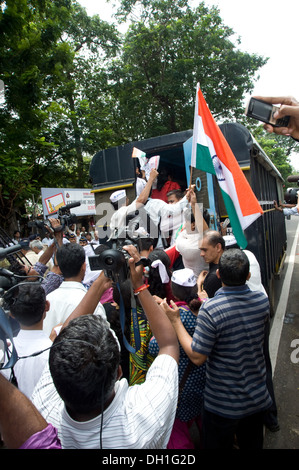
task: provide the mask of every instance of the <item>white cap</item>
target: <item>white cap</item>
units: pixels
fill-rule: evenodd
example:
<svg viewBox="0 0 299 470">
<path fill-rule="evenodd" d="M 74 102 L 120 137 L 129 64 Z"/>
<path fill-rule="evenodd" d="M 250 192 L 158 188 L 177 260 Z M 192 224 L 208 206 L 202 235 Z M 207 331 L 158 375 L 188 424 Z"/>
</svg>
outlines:
<svg viewBox="0 0 299 470">
<path fill-rule="evenodd" d="M 177 270 L 172 273 L 172 276 L 171 281 L 175 283 L 176 284 L 187 287 L 192 287 L 196 285 L 196 278 L 194 273 L 192 269 L 188 268 L 184 268 L 184 269 Z"/>
<path fill-rule="evenodd" d="M 237 243 L 236 239 L 234 235 L 224 235 L 223 238 L 225 242 L 225 246 L 228 247 L 228 246 L 237 245 Z"/>
<path fill-rule="evenodd" d="M 123 190 L 119 190 L 112 193 L 110 197 L 110 200 L 113 204 L 114 203 L 126 197 L 126 192 L 123 188 Z"/>
</svg>

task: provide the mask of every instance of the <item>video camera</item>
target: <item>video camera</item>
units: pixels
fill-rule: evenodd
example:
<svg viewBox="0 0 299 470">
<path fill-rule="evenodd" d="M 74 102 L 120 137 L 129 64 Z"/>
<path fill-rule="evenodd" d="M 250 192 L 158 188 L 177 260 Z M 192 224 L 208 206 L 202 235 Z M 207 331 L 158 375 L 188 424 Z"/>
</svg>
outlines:
<svg viewBox="0 0 299 470">
<path fill-rule="evenodd" d="M 0 270 L 0 294 L 2 290 L 3 291 L 7 290 L 18 282 L 16 275 L 8 269 L 1 267 Z M 0 261 L 5 259 L 6 257 L 9 261 L 10 255 L 11 255 L 18 252 L 22 248 L 20 244 L 16 244 L 14 245 L 0 248 Z"/>
<path fill-rule="evenodd" d="M 57 214 L 60 222 L 60 227 L 53 229 L 49 221 L 50 220 L 39 220 L 32 222 L 28 222 L 28 227 L 33 227 L 35 226 L 44 232 L 46 226 L 51 232 L 56 231 L 62 231 L 67 227 L 71 225 L 76 223 L 77 219 L 77 215 L 70 213 L 70 209 L 80 206 L 82 204 L 78 201 L 73 203 L 68 204 L 60 208 L 54 212 L 50 215 L 51 217 Z"/>
<path fill-rule="evenodd" d="M 108 243 L 111 243 L 111 248 L 104 251 L 98 255 L 92 256 L 88 258 L 91 271 L 92 270 L 104 270 L 105 276 L 111 279 L 115 282 L 124 282 L 129 276 L 129 266 L 128 261 L 130 257 L 129 253 L 123 249 L 124 246 L 129 245 L 134 245 L 138 250 L 138 239 L 141 237 L 135 233 L 129 223 L 118 235 L 118 230 L 110 239 Z M 142 258 L 137 264 L 142 264 L 146 266 L 150 265 L 150 261 L 146 258 Z"/>
<path fill-rule="evenodd" d="M 13 297 L 13 293 L 22 280 L 24 280 L 27 276 L 18 275 L 6 268 L 2 267 L 0 269 L 0 369 L 12 368 L 17 359 L 17 354 L 14 346 L 13 339 L 14 335 L 18 333 L 19 329 L 19 325 L 17 321 L 10 317 L 9 312 L 9 303 Z M 7 259 L 8 263 L 13 262 L 12 256 L 22 249 L 20 244 L 16 244 L 14 245 L 0 248 L 0 261 Z"/>
</svg>

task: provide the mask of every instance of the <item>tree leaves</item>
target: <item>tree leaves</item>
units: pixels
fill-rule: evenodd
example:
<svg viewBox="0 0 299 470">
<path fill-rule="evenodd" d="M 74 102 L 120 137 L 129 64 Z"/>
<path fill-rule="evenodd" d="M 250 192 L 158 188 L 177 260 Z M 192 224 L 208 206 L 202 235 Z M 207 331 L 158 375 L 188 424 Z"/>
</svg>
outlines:
<svg viewBox="0 0 299 470">
<path fill-rule="evenodd" d="M 240 119 L 244 112 L 242 103 L 244 95 L 252 90 L 257 72 L 268 60 L 256 54 L 244 53 L 238 49 L 238 40 L 232 41 L 234 31 L 224 24 L 216 7 L 207 8 L 203 2 L 195 8 L 190 7 L 188 0 L 122 0 L 117 15 L 121 19 L 131 18 L 131 24 L 123 38 L 114 25 L 104 21 L 98 16 L 89 17 L 84 9 L 75 0 L 7 0 L 0 11 L 0 31 L 2 40 L 0 48 L 0 78 L 5 84 L 5 100 L 0 109 L 1 177 L 0 217 L 4 220 L 12 216 L 14 211 L 31 194 L 39 195 L 41 187 L 88 187 L 88 161 L 98 150 L 131 141 L 192 128 L 196 82 L 200 82 L 207 102 L 215 117 L 222 121 Z"/>
</svg>

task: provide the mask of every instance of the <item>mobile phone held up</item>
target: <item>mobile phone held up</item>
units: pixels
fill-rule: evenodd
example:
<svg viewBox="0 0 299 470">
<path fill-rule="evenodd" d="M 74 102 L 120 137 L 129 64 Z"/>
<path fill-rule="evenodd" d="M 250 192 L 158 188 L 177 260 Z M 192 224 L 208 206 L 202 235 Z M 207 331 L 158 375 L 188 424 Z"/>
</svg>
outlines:
<svg viewBox="0 0 299 470">
<path fill-rule="evenodd" d="M 280 107 L 274 106 L 270 103 L 255 98 L 251 98 L 246 108 L 245 112 L 246 116 L 247 116 L 273 126 L 274 127 L 288 127 L 290 117 L 288 116 L 279 119 L 275 119 L 274 116 L 275 112 L 279 110 Z"/>
</svg>

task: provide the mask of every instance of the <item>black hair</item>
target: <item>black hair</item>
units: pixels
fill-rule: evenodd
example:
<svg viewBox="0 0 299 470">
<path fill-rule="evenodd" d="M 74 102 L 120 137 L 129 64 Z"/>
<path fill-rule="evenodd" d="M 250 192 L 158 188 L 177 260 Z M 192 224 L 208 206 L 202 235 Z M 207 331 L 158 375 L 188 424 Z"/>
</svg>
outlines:
<svg viewBox="0 0 299 470">
<path fill-rule="evenodd" d="M 178 300 L 185 301 L 191 310 L 195 312 L 199 309 L 202 303 L 198 296 L 198 287 L 196 283 L 194 286 L 183 286 L 176 283 L 172 281 L 171 284 L 172 293 Z"/>
<path fill-rule="evenodd" d="M 10 300 L 10 311 L 14 318 L 21 324 L 29 327 L 34 325 L 42 319 L 45 309 L 46 300 L 46 296 L 44 288 L 40 284 L 28 282 L 16 286 L 15 289 L 14 296 Z"/>
<path fill-rule="evenodd" d="M 56 255 L 57 262 L 61 271 L 63 276 L 65 279 L 77 276 L 79 273 L 85 260 L 85 251 L 83 247 L 78 244 L 68 243 L 58 248 Z"/>
<path fill-rule="evenodd" d="M 168 192 L 166 196 L 169 197 L 172 195 L 173 195 L 179 200 L 183 198 L 184 197 L 184 193 L 179 189 L 173 189 Z"/>
<path fill-rule="evenodd" d="M 103 412 L 104 403 L 111 397 L 117 377 L 118 368 L 120 361 L 120 354 L 117 342 L 109 328 L 108 322 L 99 315 L 87 315 L 72 320 L 59 334 L 54 341 L 49 356 L 49 365 L 54 384 L 58 393 L 69 410 L 83 415 L 96 411 Z"/>
<path fill-rule="evenodd" d="M 155 247 L 155 242 L 154 238 L 146 237 L 139 237 L 136 241 L 136 242 L 139 252 L 144 250 L 148 250 L 152 247 L 151 246 Z"/>
<path fill-rule="evenodd" d="M 204 209 L 203 212 L 203 217 L 208 226 L 209 226 L 210 222 L 210 215 L 207 209 Z"/>
<path fill-rule="evenodd" d="M 99 255 L 104 251 L 110 249 L 110 246 L 106 244 L 101 244 L 103 243 L 99 244 L 94 250 L 95 254 Z"/>
<path fill-rule="evenodd" d="M 241 249 L 235 248 L 230 248 L 232 249 L 225 250 L 221 256 L 219 262 L 219 272 L 221 280 L 226 286 L 239 286 L 245 284 L 249 273 L 249 261 L 247 256 Z"/>
<path fill-rule="evenodd" d="M 152 295 L 156 295 L 162 298 L 167 297 L 167 290 L 165 286 L 166 285 L 161 282 L 161 278 L 159 273 L 159 269 L 150 267 L 149 272 L 148 282 L 150 286 L 149 290 Z M 171 279 L 170 259 L 166 252 L 162 249 L 158 249 L 156 248 L 149 254 L 148 259 L 152 262 L 156 260 L 160 260 L 164 265 L 168 275 Z"/>
<path fill-rule="evenodd" d="M 164 168 L 162 168 L 159 172 L 159 174 L 157 178 L 157 190 L 160 191 L 168 179 L 168 171 Z"/>
<path fill-rule="evenodd" d="M 191 208 L 187 208 L 184 212 L 184 215 L 185 221 L 190 221 L 190 223 L 195 223 L 195 218 L 193 212 Z"/>
<path fill-rule="evenodd" d="M 217 244 L 220 243 L 223 250 L 225 250 L 225 241 L 224 239 L 219 232 L 212 230 L 205 232 L 204 237 L 208 239 L 208 243 L 214 247 L 216 247 Z"/>
</svg>

